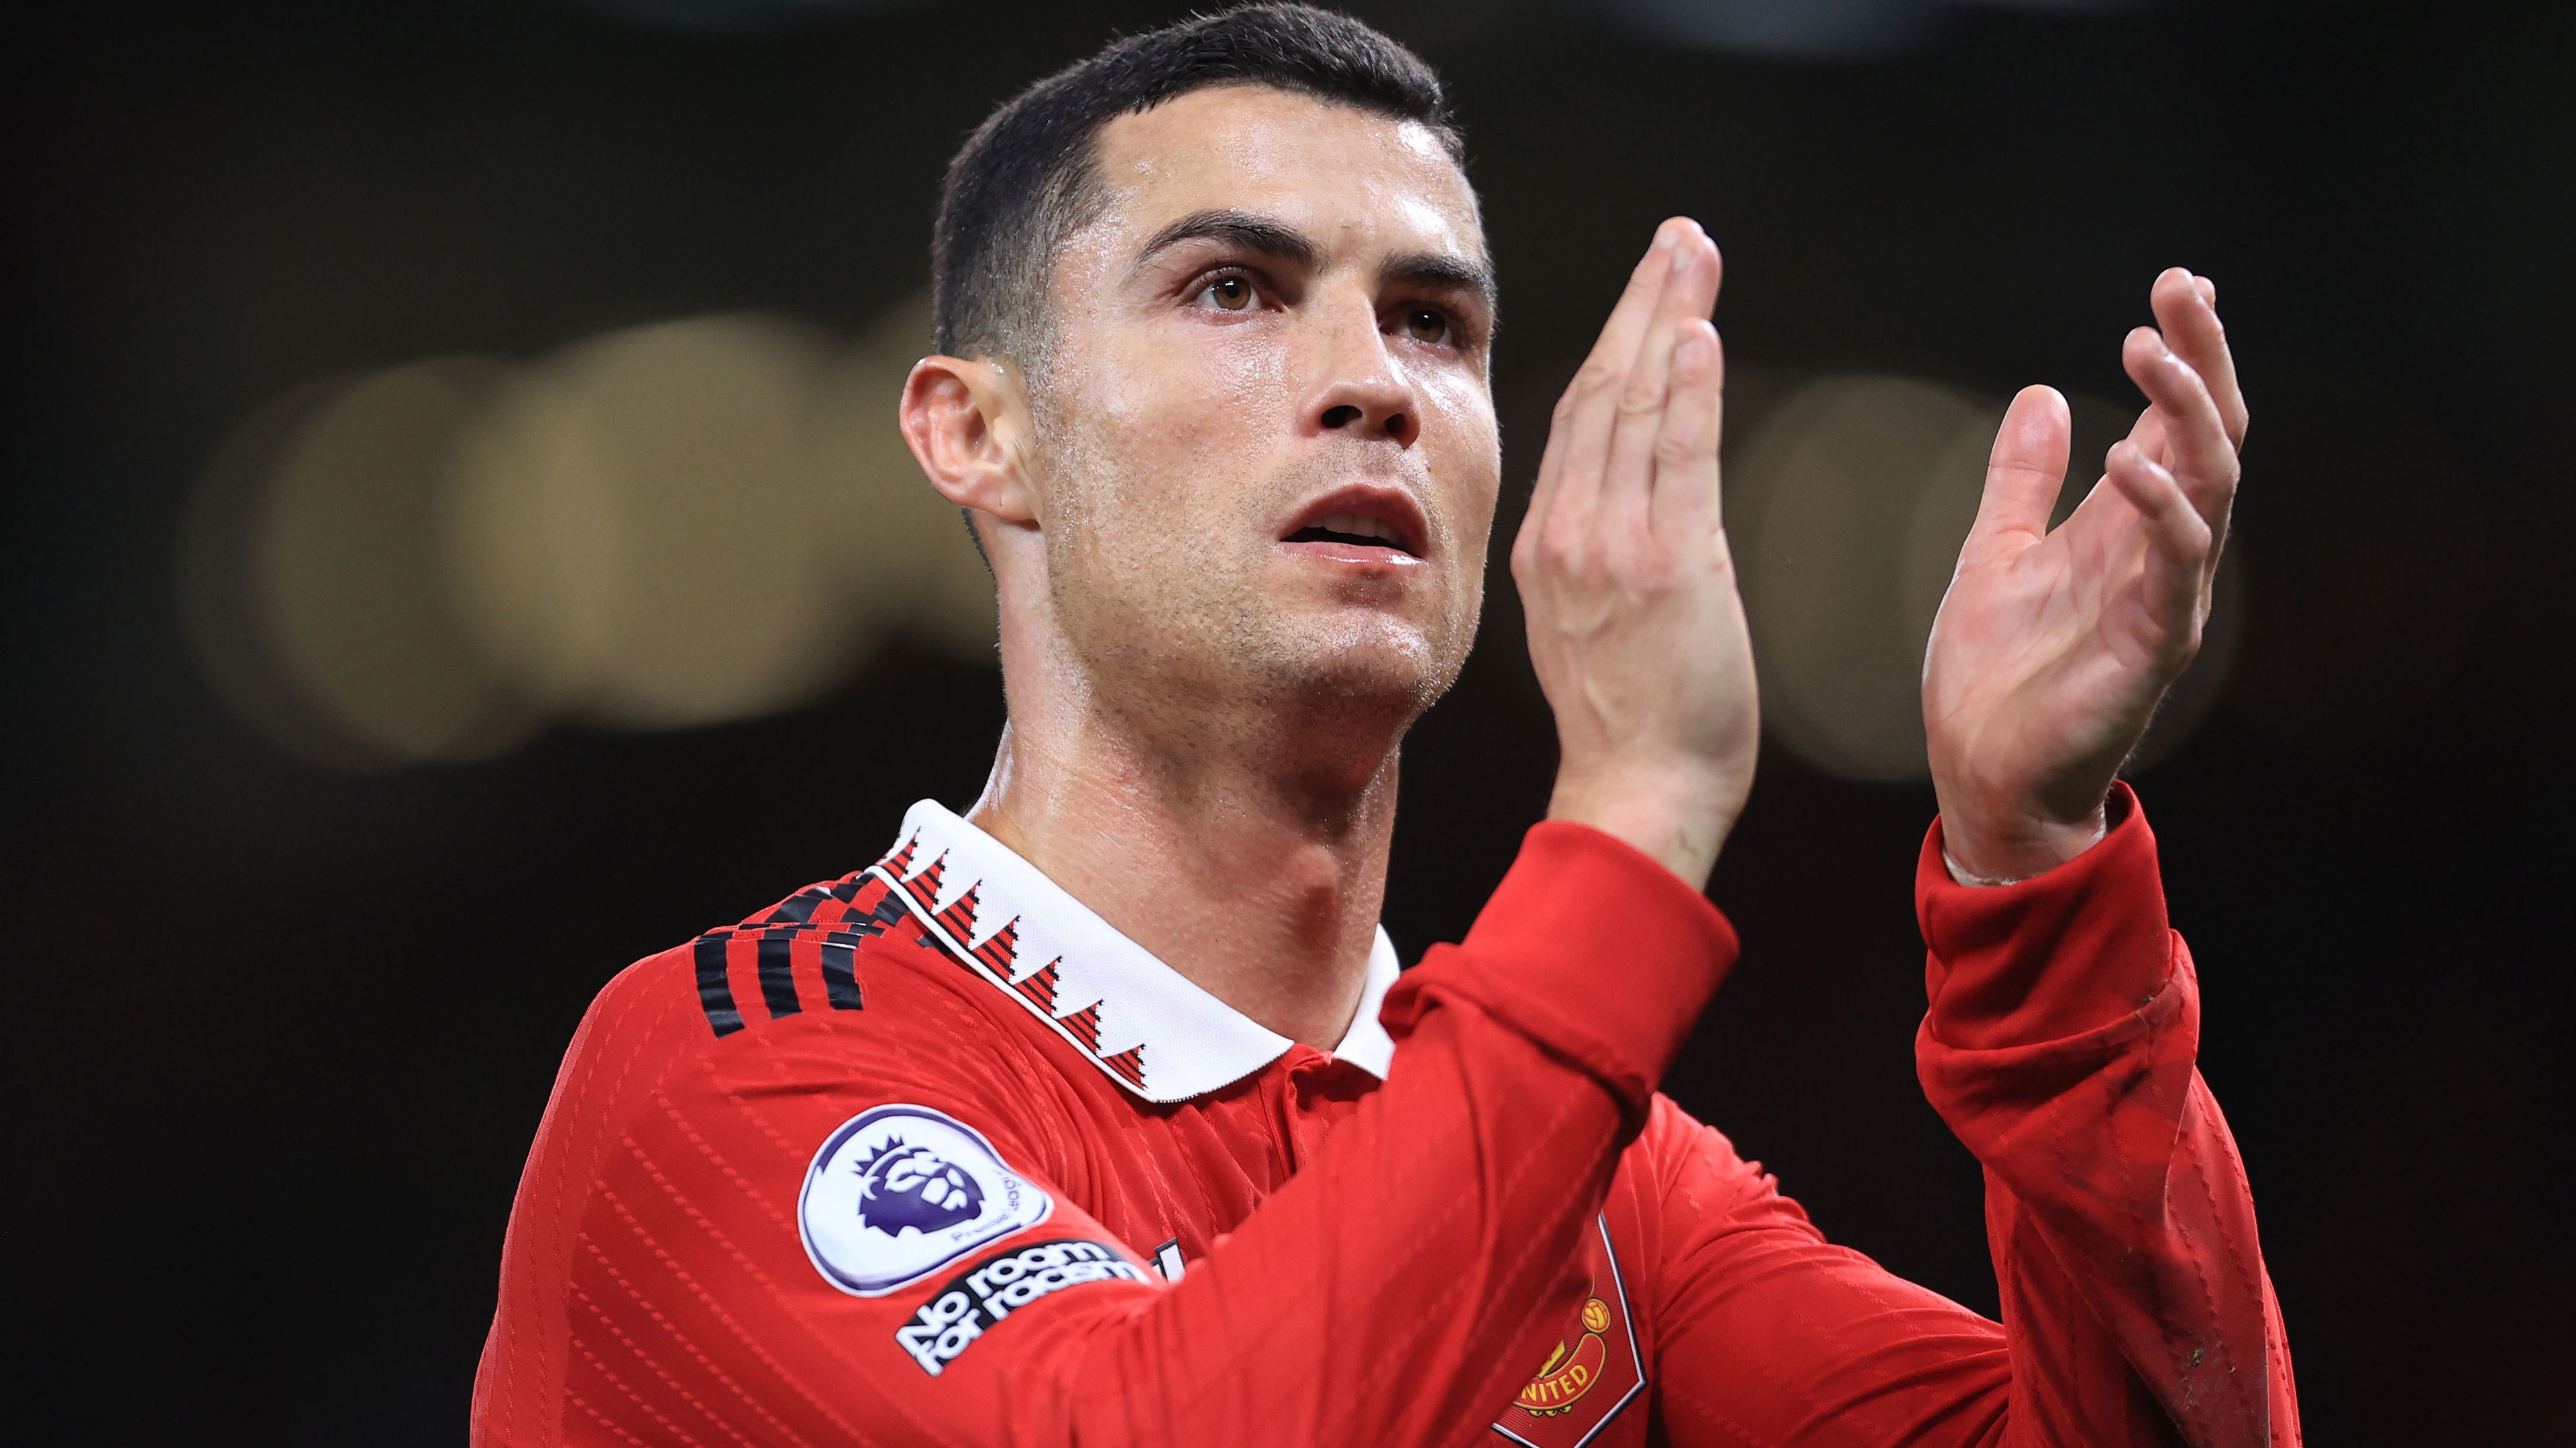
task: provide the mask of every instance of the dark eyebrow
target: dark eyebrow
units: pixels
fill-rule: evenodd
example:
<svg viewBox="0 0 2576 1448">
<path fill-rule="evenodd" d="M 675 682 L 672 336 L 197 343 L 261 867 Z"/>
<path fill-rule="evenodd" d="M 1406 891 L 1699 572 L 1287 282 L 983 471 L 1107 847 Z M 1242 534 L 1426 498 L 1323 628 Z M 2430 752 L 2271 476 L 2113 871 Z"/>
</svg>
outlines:
<svg viewBox="0 0 2576 1448">
<path fill-rule="evenodd" d="M 1320 263 L 1321 249 L 1305 233 L 1277 220 L 1233 209 L 1212 209 L 1189 214 L 1166 226 L 1144 245 L 1136 259 L 1135 268 L 1141 268 L 1160 253 L 1185 241 L 1207 239 L 1228 243 L 1239 248 L 1311 270 Z"/>
<path fill-rule="evenodd" d="M 1301 230 L 1275 219 L 1235 209 L 1209 209 L 1187 215 L 1162 228 L 1140 249 L 1132 270 L 1140 270 L 1162 251 L 1191 240 L 1214 240 L 1311 271 L 1322 263 L 1321 248 Z M 1489 315 L 1498 309 L 1498 288 L 1491 270 L 1481 264 L 1443 253 L 1407 252 L 1390 256 L 1380 265 L 1379 284 L 1466 293 L 1480 299 Z"/>
<path fill-rule="evenodd" d="M 1381 285 L 1461 292 L 1480 297 L 1488 313 L 1496 310 L 1498 302 L 1497 284 L 1489 268 L 1448 254 L 1414 252 L 1396 254 L 1387 258 L 1380 268 Z"/>
</svg>

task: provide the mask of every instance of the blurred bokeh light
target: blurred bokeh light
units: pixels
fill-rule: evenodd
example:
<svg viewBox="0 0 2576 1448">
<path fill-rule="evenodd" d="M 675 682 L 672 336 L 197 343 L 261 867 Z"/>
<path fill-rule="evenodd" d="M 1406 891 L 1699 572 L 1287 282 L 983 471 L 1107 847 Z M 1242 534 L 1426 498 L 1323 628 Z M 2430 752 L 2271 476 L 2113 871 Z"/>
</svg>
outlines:
<svg viewBox="0 0 2576 1448">
<path fill-rule="evenodd" d="M 828 359 L 809 392 L 806 425 L 808 485 L 830 502 L 814 520 L 814 539 L 830 577 L 855 608 L 880 627 L 958 659 L 996 664 L 997 625 L 991 579 L 978 558 L 961 514 L 928 486 L 894 422 L 897 401 L 912 363 L 933 349 L 930 298 L 925 290 L 888 309 L 854 344 Z"/>
<path fill-rule="evenodd" d="M 825 350 L 824 340 L 785 324 L 738 316 L 638 327 L 576 346 L 527 373 L 466 452 L 448 535 L 461 599 L 477 637 L 558 706 L 602 722 L 650 727 L 706 723 L 764 713 L 800 698 L 840 655 L 848 619 L 831 605 L 807 523 L 832 501 L 806 493 L 800 431 L 806 390 Z"/>
<path fill-rule="evenodd" d="M 202 481 L 183 543 L 181 603 L 201 662 L 240 712 L 277 742 L 319 762 L 346 767 L 485 758 L 525 739 L 549 717 L 633 730 L 684 727 L 757 717 L 802 703 L 841 681 L 893 631 L 966 658 L 992 658 L 991 586 L 956 515 L 921 479 L 893 419 L 903 379 L 928 334 L 926 301 L 911 298 L 854 345 L 785 318 L 733 313 L 641 326 L 578 341 L 526 366 L 457 357 L 402 365 L 357 380 L 295 390 L 246 423 Z"/>
<path fill-rule="evenodd" d="M 1747 614 L 1754 633 L 1764 687 L 1765 719 L 1777 737 L 1802 756 L 1837 775 L 1866 780 L 1908 780 L 1926 772 L 1919 700 L 1922 647 L 1949 568 L 1939 560 L 1910 568 L 1916 533 L 1966 532 L 1955 502 L 1963 495 L 1972 514 L 1981 467 L 1984 412 L 1974 398 L 1950 389 L 1899 377 L 1851 377 L 1817 381 L 1782 403 L 1755 436 L 1731 480 L 1730 531 L 1739 541 Z M 1927 608 L 1908 584 L 1937 575 Z"/>
<path fill-rule="evenodd" d="M 1848 780 L 1894 783 L 1929 778 L 1919 691 L 1926 643 L 1981 495 L 1986 461 L 2002 412 L 2002 402 L 1926 381 L 1894 376 L 1835 376 L 1811 381 L 1765 412 L 1729 474 L 1729 517 L 1763 681 L 1765 723 L 1777 739 L 1809 763 Z M 2207 714 L 2224 685 L 2242 629 L 2242 548 L 2230 547 L 2202 650 L 2131 766 L 2142 769 L 2171 752 Z M 2070 477 L 2055 510 L 2060 522 L 2090 491 L 2109 443 L 2126 434 L 2134 412 L 2081 393 L 2069 400 L 2075 423 Z"/>
</svg>

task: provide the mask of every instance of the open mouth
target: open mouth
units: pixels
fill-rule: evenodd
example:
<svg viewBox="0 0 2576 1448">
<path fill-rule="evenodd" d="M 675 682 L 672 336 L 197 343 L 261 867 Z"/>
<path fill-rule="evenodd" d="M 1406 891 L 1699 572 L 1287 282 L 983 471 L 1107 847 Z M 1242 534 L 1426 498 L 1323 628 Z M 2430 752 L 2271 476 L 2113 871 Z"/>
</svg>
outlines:
<svg viewBox="0 0 2576 1448">
<path fill-rule="evenodd" d="M 1428 558 L 1429 523 L 1418 502 L 1402 489 L 1381 485 L 1363 484 L 1343 487 L 1313 500 L 1292 520 L 1280 543 L 1308 556 L 1362 565 L 1408 564 Z"/>
<path fill-rule="evenodd" d="M 1418 556 L 1413 548 L 1408 547 L 1393 524 L 1358 514 L 1341 513 L 1328 516 L 1317 523 L 1297 530 L 1282 541 L 1293 543 L 1326 543 L 1357 547 L 1384 548 L 1411 556 Z"/>
</svg>

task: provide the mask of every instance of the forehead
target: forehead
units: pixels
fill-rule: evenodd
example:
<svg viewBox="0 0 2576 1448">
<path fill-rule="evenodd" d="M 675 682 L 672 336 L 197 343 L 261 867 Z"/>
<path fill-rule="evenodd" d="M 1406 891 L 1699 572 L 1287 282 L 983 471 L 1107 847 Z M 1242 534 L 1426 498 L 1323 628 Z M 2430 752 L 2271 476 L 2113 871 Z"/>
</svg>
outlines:
<svg viewBox="0 0 2576 1448">
<path fill-rule="evenodd" d="M 1141 113 L 1115 117 L 1100 133 L 1096 173 L 1109 202 L 1104 219 L 1117 231 L 1149 235 L 1172 220 L 1204 210 L 1229 208 L 1260 214 L 1305 231 L 1329 251 L 1376 246 L 1443 252 L 1482 262 L 1485 248 L 1474 192 L 1431 128 L 1351 106 L 1263 87 L 1225 86 L 1193 91 Z"/>
</svg>

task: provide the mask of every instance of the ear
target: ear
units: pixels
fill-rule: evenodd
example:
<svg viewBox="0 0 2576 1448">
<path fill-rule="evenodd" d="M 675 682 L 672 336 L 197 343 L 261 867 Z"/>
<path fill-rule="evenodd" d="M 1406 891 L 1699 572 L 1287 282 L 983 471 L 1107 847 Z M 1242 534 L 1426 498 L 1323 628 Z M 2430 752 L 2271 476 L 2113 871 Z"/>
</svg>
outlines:
<svg viewBox="0 0 2576 1448">
<path fill-rule="evenodd" d="M 900 426 L 907 443 L 934 488 L 949 501 L 1007 525 L 1028 526 L 1036 522 L 1035 499 L 1023 463 L 1031 429 L 1027 394 L 1016 369 L 1005 364 L 934 355 L 917 362 L 908 377 L 900 404 Z"/>
</svg>

